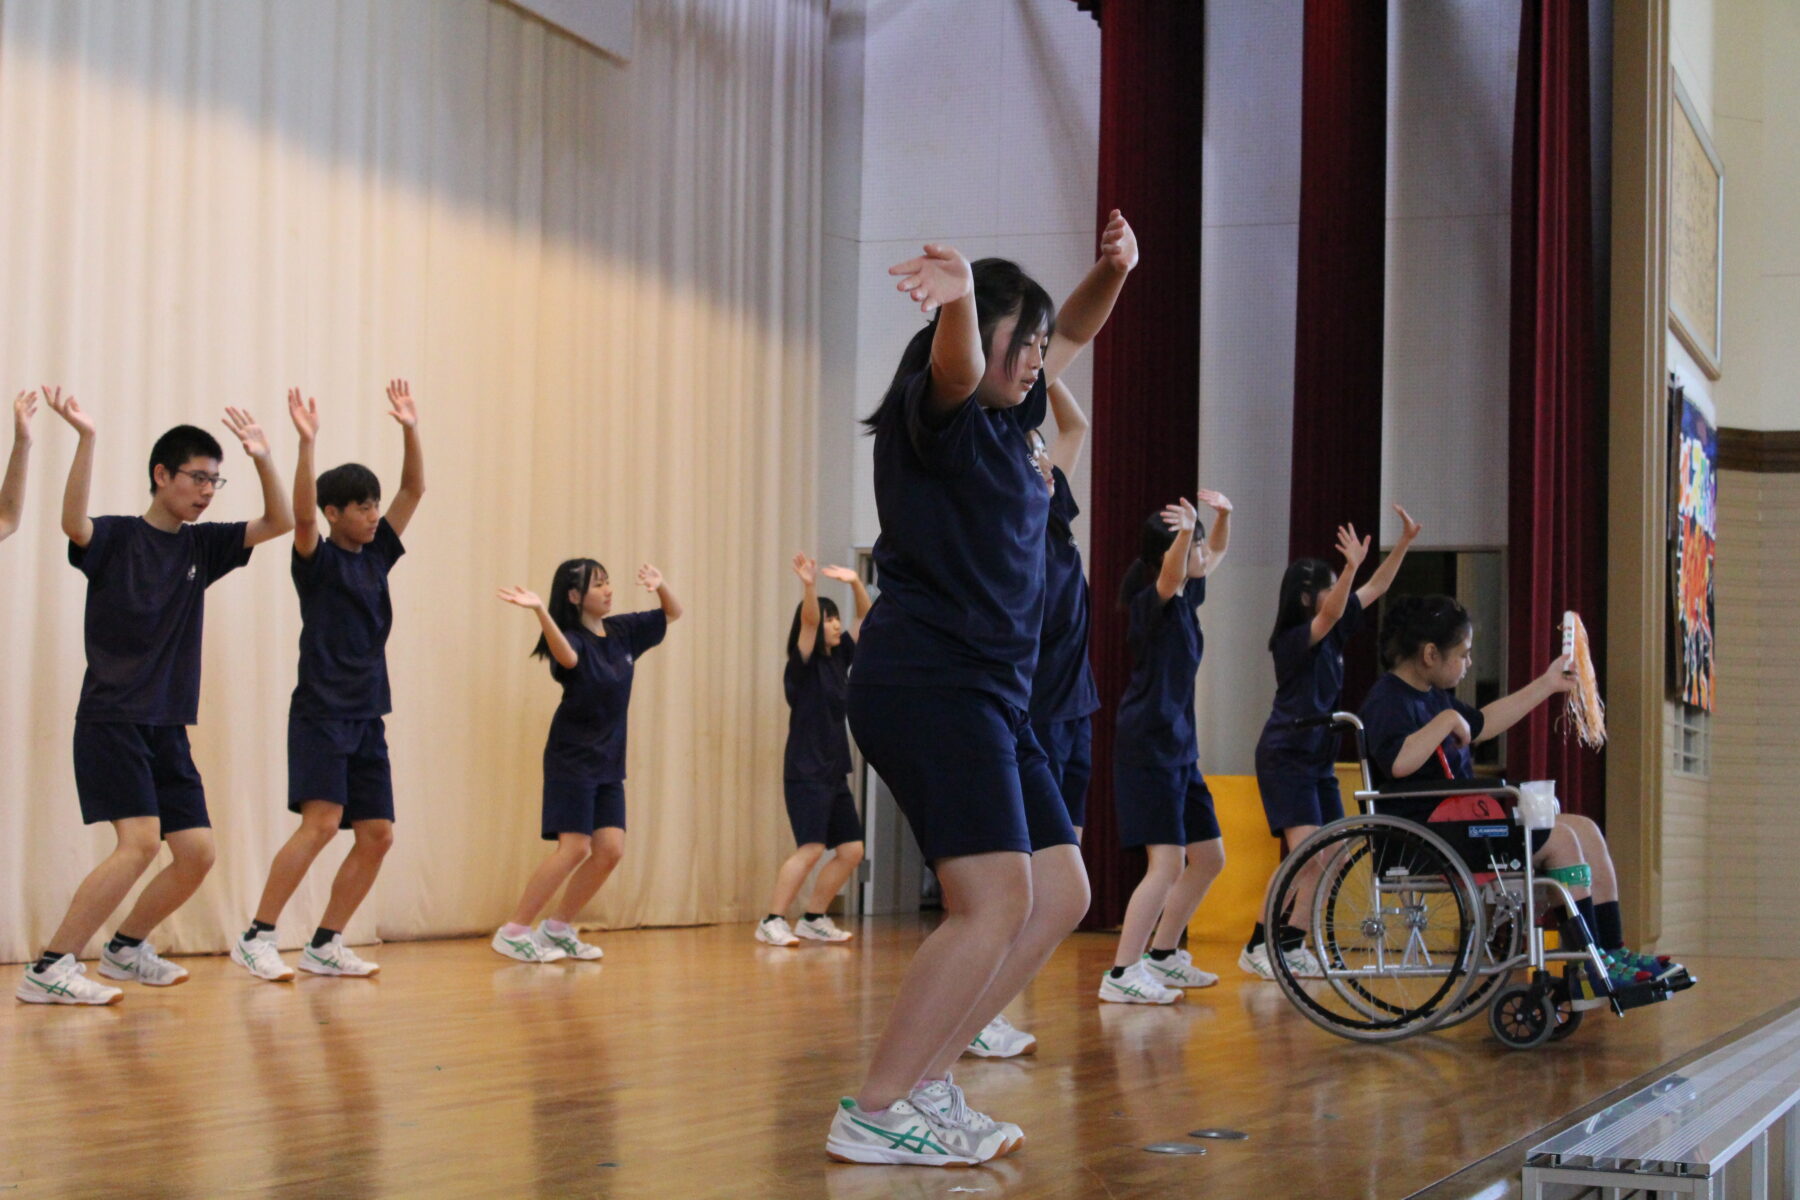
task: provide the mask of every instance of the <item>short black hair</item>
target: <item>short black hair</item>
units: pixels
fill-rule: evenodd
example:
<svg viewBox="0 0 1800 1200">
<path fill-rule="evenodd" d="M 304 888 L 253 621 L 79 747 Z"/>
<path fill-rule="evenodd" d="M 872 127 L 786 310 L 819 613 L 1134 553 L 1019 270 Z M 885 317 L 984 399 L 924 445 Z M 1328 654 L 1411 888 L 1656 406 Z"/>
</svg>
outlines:
<svg viewBox="0 0 1800 1200">
<path fill-rule="evenodd" d="M 317 480 L 317 501 L 322 511 L 328 505 L 342 510 L 352 505 L 369 501 L 380 501 L 381 490 L 378 478 L 369 468 L 357 463 L 346 463 L 322 473 Z"/>
<path fill-rule="evenodd" d="M 1467 610 L 1454 598 L 1446 595 L 1410 596 L 1388 597 L 1380 638 L 1380 652 L 1384 666 L 1390 669 L 1422 652 L 1425 645 L 1435 645 L 1445 652 L 1472 635 L 1473 623 Z"/>
<path fill-rule="evenodd" d="M 223 459 L 223 452 L 218 440 L 205 430 L 195 426 L 183 424 L 171 428 L 158 438 L 151 451 L 148 470 L 151 495 L 155 495 L 157 491 L 155 468 L 160 465 L 172 476 L 186 463 L 195 458 L 210 458 L 216 461 Z"/>
</svg>

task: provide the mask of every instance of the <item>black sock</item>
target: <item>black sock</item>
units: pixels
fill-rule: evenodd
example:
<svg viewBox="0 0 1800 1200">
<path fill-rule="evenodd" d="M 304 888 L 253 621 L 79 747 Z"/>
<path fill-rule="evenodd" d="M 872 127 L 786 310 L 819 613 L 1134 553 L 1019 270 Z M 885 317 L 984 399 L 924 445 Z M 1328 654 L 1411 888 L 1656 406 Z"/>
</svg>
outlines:
<svg viewBox="0 0 1800 1200">
<path fill-rule="evenodd" d="M 140 945 L 143 939 L 130 937 L 116 931 L 114 936 L 107 945 L 108 950 L 116 952 L 124 948 L 132 948 Z"/>
<path fill-rule="evenodd" d="M 1149 957 L 1154 961 L 1160 962 L 1169 959 L 1176 951 L 1173 949 L 1161 950 L 1152 948 L 1149 952 Z"/>
<path fill-rule="evenodd" d="M 63 955 L 47 950 L 40 957 L 34 965 L 32 969 L 41 974 L 48 970 L 50 966 L 54 965 Z"/>
<path fill-rule="evenodd" d="M 1290 925 L 1284 924 L 1279 927 L 1276 937 L 1277 943 L 1283 952 L 1302 948 L 1307 940 L 1305 931 Z"/>
<path fill-rule="evenodd" d="M 1565 933 L 1569 941 L 1571 949 L 1583 949 L 1591 942 L 1596 920 L 1594 905 L 1590 897 L 1576 900 L 1577 912 L 1572 919 L 1565 923 Z"/>
<path fill-rule="evenodd" d="M 1117 979 L 1122 977 L 1126 968 L 1115 966 L 1109 969 L 1110 978 Z"/>
<path fill-rule="evenodd" d="M 1594 932 L 1601 950 L 1621 950 L 1625 944 L 1622 928 L 1622 919 L 1619 901 L 1592 904 L 1595 923 Z"/>
<path fill-rule="evenodd" d="M 261 933 L 274 931 L 275 925 L 254 919 L 251 925 L 242 936 L 242 940 L 247 941 L 253 940 Z"/>
<path fill-rule="evenodd" d="M 823 919 L 824 913 L 807 912 L 803 914 L 803 920 L 808 921 L 815 921 Z"/>
<path fill-rule="evenodd" d="M 1257 922 L 1250 937 L 1245 946 L 1246 951 L 1252 951 L 1265 942 L 1265 931 L 1262 922 Z"/>
<path fill-rule="evenodd" d="M 780 914 L 776 913 L 769 913 L 764 919 L 765 923 L 782 919 Z"/>
<path fill-rule="evenodd" d="M 312 948 L 316 949 L 321 948 L 331 941 L 334 937 L 338 936 L 339 931 L 326 929 L 322 925 L 316 931 L 311 942 Z"/>
</svg>

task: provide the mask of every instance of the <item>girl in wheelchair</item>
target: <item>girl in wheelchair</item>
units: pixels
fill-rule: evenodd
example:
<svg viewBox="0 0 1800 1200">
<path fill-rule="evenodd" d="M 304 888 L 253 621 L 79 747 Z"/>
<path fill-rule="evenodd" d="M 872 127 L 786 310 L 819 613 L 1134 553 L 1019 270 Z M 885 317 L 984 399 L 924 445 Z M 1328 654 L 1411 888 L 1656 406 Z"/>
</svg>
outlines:
<svg viewBox="0 0 1800 1200">
<path fill-rule="evenodd" d="M 1498 737 L 1540 704 L 1569 691 L 1574 686 L 1567 659 L 1558 657 L 1536 680 L 1478 710 L 1452 695 L 1470 665 L 1474 628 L 1467 612 L 1453 597 L 1439 596 L 1390 598 L 1381 631 L 1381 654 L 1388 671 L 1372 686 L 1360 712 L 1375 786 L 1383 792 L 1442 787 L 1445 780 L 1474 779 L 1473 744 Z M 1582 940 L 1590 933 L 1601 950 L 1614 990 L 1653 980 L 1673 980 L 1685 970 L 1665 956 L 1640 955 L 1625 948 L 1615 872 L 1604 836 L 1592 819 L 1560 813 L 1552 831 L 1533 834 L 1534 863 L 1550 871 L 1587 865 L 1592 888 L 1573 888 L 1582 921 L 1569 923 L 1569 936 Z M 1583 993 L 1575 998 L 1577 1008 L 1602 1004 L 1593 980 L 1582 978 Z"/>
</svg>

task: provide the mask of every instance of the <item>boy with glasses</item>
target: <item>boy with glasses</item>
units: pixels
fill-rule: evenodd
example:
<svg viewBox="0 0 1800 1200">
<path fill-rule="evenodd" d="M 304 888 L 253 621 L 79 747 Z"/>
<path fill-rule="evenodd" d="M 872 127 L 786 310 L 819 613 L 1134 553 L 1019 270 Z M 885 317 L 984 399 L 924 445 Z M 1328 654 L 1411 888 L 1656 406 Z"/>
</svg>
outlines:
<svg viewBox="0 0 1800 1200">
<path fill-rule="evenodd" d="M 149 460 L 152 503 L 144 516 L 87 516 L 96 433 L 92 418 L 58 388 L 46 388 L 46 404 L 75 429 L 79 437 L 63 499 L 62 526 L 70 540 L 69 561 L 88 577 L 85 623 L 86 671 L 74 729 L 74 767 L 84 823 L 112 823 L 118 846 L 83 882 L 41 957 L 24 971 L 15 993 L 19 1001 L 49 1004 L 112 1004 L 123 992 L 89 979 L 76 957 L 167 842 L 173 859 L 148 885 L 101 954 L 101 975 L 161 987 L 185 982 L 187 971 L 161 958 L 146 938 L 195 892 L 212 865 L 214 850 L 202 781 L 192 762 L 186 728 L 197 719 L 205 590 L 219 578 L 248 562 L 253 546 L 290 531 L 294 519 L 263 432 L 248 411 L 227 407 L 224 421 L 253 461 L 262 487 L 264 514 L 251 522 L 199 522 L 225 481 L 218 476 L 222 451 L 216 439 L 196 426 L 179 425 L 158 438 Z"/>
<path fill-rule="evenodd" d="M 407 381 L 394 379 L 386 388 L 392 416 L 403 430 L 402 482 L 383 515 L 379 479 L 365 466 L 347 462 L 313 479 L 313 449 L 319 422 L 315 401 L 290 388 L 288 409 L 301 439 L 294 488 L 296 523 L 291 569 L 302 612 L 298 683 L 292 695 L 288 731 L 289 808 L 302 822 L 274 859 L 252 924 L 231 946 L 231 959 L 263 980 L 285 981 L 295 976 L 278 954 L 275 931 L 279 915 L 316 857 L 342 828 L 352 830 L 355 843 L 337 871 L 323 917 L 298 962 L 301 968 L 318 975 L 368 977 L 380 969 L 343 944 L 342 931 L 371 888 L 393 839 L 394 805 L 383 716 L 392 709 L 384 651 L 393 620 L 387 575 L 406 549 L 400 540 L 425 490 L 416 408 Z M 318 512 L 323 511 L 327 536 L 321 537 Z"/>
</svg>

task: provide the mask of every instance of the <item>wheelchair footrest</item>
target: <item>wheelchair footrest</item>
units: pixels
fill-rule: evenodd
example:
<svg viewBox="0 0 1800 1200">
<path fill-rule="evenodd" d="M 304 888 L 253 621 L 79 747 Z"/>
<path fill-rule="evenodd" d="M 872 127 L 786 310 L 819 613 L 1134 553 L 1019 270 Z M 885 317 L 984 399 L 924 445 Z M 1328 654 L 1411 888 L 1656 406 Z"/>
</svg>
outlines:
<svg viewBox="0 0 1800 1200">
<path fill-rule="evenodd" d="M 1660 1002 L 1669 998 L 1671 988 L 1665 981 L 1648 981 L 1618 987 L 1614 992 L 1613 997 L 1620 1012 Z"/>
</svg>

